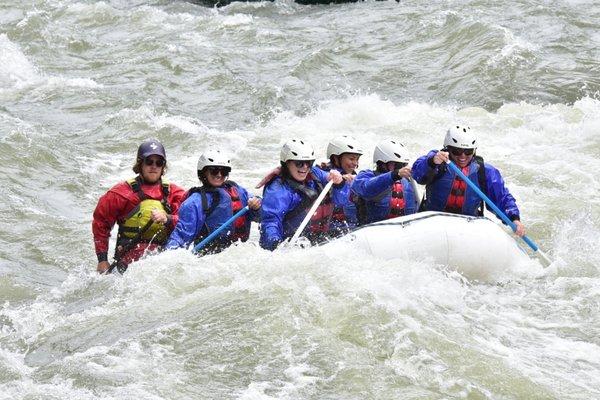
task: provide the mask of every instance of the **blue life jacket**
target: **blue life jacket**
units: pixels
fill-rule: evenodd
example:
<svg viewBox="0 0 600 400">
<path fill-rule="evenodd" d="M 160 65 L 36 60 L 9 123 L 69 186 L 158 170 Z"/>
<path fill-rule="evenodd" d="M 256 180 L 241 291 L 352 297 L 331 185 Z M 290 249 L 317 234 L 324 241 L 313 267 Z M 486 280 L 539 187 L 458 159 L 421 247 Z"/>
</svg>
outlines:
<svg viewBox="0 0 600 400">
<path fill-rule="evenodd" d="M 358 219 L 360 224 L 372 223 L 386 219 L 392 216 L 392 204 L 395 202 L 392 191 L 395 182 L 393 181 L 392 172 L 381 173 L 370 170 L 365 170 L 360 172 L 354 180 L 351 189 L 359 197 L 356 199 L 358 210 Z M 399 181 L 402 183 L 402 192 L 404 207 L 403 215 L 408 215 L 417 212 L 417 197 L 412 184 L 408 179 L 403 178 Z"/>
</svg>

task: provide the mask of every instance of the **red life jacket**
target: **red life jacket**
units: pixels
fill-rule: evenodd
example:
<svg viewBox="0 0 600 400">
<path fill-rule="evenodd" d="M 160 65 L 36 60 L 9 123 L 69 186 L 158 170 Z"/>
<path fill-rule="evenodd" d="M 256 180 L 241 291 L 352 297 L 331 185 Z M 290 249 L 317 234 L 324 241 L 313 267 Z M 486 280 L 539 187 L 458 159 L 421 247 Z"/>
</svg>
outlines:
<svg viewBox="0 0 600 400">
<path fill-rule="evenodd" d="M 405 215 L 405 201 L 403 193 L 403 187 L 402 182 L 403 181 L 399 180 L 394 182 L 391 189 L 390 206 L 390 211 L 386 218 L 387 219 L 393 218 Z"/>
<path fill-rule="evenodd" d="M 309 230 L 312 234 L 326 234 L 329 230 L 329 226 L 331 218 L 333 213 L 334 207 L 333 203 L 329 194 L 325 196 L 325 197 L 321 204 L 320 204 L 311 218 L 308 226 Z M 318 186 L 321 192 L 323 187 L 319 182 Z"/>
<path fill-rule="evenodd" d="M 234 220 L 233 226 L 233 230 L 231 238 L 233 242 L 239 240 L 243 241 L 247 241 L 249 237 L 249 232 L 246 228 L 246 214 Z M 239 193 L 235 184 L 231 185 L 227 185 L 224 187 L 227 192 L 231 198 L 231 202 L 232 214 L 235 214 L 239 211 L 244 207 L 240 198 Z"/>
<path fill-rule="evenodd" d="M 320 204 L 311 218 L 308 225 L 305 229 L 305 235 L 312 242 L 319 242 L 329 231 L 329 227 L 334 205 L 329 193 Z M 315 189 L 311 189 L 305 184 L 297 182 L 292 179 L 286 179 L 287 184 L 301 196 L 302 200 L 295 208 L 286 214 L 285 218 L 290 219 L 294 218 L 300 213 L 305 213 L 308 211 L 319 194 L 323 189 L 323 185 L 310 173 L 306 178 L 305 183 L 313 181 L 315 185 Z"/>
<path fill-rule="evenodd" d="M 447 212 L 461 214 L 464 203 L 465 199 L 465 193 L 467 188 L 467 184 L 457 175 L 454 179 L 446 204 L 444 211 Z M 468 177 L 469 171 L 469 165 L 461 169 L 464 174 Z"/>
<path fill-rule="evenodd" d="M 344 211 L 344 208 L 340 206 L 337 206 L 333 208 L 332 217 L 332 221 L 336 221 L 337 222 L 342 223 L 346 222 L 346 215 Z"/>
</svg>

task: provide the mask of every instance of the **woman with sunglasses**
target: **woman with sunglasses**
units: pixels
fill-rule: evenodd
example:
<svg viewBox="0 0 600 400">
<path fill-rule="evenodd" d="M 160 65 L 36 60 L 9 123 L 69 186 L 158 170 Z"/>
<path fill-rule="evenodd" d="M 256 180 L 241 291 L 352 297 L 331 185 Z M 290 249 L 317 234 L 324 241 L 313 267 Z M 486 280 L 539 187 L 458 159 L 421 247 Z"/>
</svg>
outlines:
<svg viewBox="0 0 600 400">
<path fill-rule="evenodd" d="M 358 220 L 360 225 L 411 214 L 417 212 L 418 207 L 416 191 L 411 176 L 411 170 L 408 166 L 409 160 L 405 146 L 397 141 L 388 139 L 380 142 L 376 145 L 373 156 L 373 161 L 376 166 L 376 170 L 365 170 L 360 172 L 354 180 L 351 189 L 356 195 L 354 199 L 357 205 Z"/>
<path fill-rule="evenodd" d="M 442 211 L 459 214 L 477 216 L 483 215 L 483 202 L 476 192 L 472 189 L 446 165 L 449 160 L 453 161 L 471 181 L 477 185 L 481 191 L 487 195 L 497 207 L 504 211 L 517 227 L 516 233 L 520 236 L 525 235 L 525 229 L 520 220 L 520 214 L 514 198 L 505 186 L 503 179 L 499 171 L 476 154 L 477 146 L 477 139 L 469 127 L 457 125 L 452 127 L 447 131 L 444 141 L 444 147 L 441 151 L 433 150 L 416 160 L 413 166 L 413 176 L 417 182 L 426 186 L 426 195 L 423 205 L 424 210 L 431 211 Z"/>
<path fill-rule="evenodd" d="M 267 182 L 263 192 L 263 201 L 261 211 L 260 246 L 273 251 L 279 243 L 293 236 L 306 214 L 329 180 L 333 180 L 334 184 L 331 197 L 328 195 L 320 205 L 302 234 L 315 244 L 328 238 L 329 224 L 333 209 L 333 204 L 344 204 L 344 195 L 341 189 L 343 185 L 343 178 L 337 170 L 326 172 L 313 166 L 315 159 L 314 149 L 307 142 L 297 139 L 291 139 L 284 144 L 281 150 L 280 157 L 281 168 L 278 174 L 271 174 L 271 179 Z"/>
<path fill-rule="evenodd" d="M 197 175 L 203 186 L 193 188 L 189 190 L 179 212 L 179 221 L 168 240 L 166 248 L 171 249 L 182 247 L 186 247 L 192 243 L 196 244 L 218 228 L 242 208 L 249 206 L 251 212 L 236 219 L 229 228 L 225 230 L 207 246 L 201 250 L 203 254 L 220 252 L 237 241 L 247 241 L 249 236 L 251 221 L 258 221 L 258 211 L 262 205 L 259 197 L 250 197 L 247 190 L 234 182 L 227 179 L 232 169 L 230 157 L 219 150 L 211 149 L 202 154 L 199 158 L 197 166 Z"/>
<path fill-rule="evenodd" d="M 356 205 L 351 198 L 352 197 L 350 188 L 356 175 L 360 157 L 363 153 L 362 147 L 356 139 L 347 135 L 343 135 L 332 139 L 328 144 L 327 151 L 328 163 L 324 163 L 318 167 L 327 172 L 332 170 L 336 170 L 340 172 L 344 180 L 344 185 L 341 190 L 344 192 L 345 204 L 334 205 L 330 227 L 330 237 L 336 237 L 347 233 L 352 229 L 356 228 L 358 224 Z"/>
<path fill-rule="evenodd" d="M 147 251 L 159 249 L 165 242 L 177 221 L 177 212 L 185 194 L 184 189 L 162 178 L 168 166 L 164 146 L 156 139 L 149 139 L 139 145 L 133 170 L 138 176 L 116 185 L 100 198 L 93 215 L 92 229 L 98 262 L 97 270 L 101 273 L 108 271 L 110 266 L 107 260 L 109 238 L 111 230 L 115 223 L 119 225 L 115 254 L 115 264 L 120 272 L 124 271 L 130 263 L 137 260 Z"/>
</svg>

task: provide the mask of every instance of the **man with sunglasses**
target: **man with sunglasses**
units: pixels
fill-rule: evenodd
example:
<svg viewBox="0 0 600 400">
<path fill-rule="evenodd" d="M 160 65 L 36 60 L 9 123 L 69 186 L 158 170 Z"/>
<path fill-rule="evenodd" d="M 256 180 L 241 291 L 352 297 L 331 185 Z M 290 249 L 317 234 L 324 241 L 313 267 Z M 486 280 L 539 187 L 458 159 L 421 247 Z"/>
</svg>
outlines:
<svg viewBox="0 0 600 400">
<path fill-rule="evenodd" d="M 139 145 L 133 170 L 138 176 L 116 185 L 100 198 L 93 215 L 92 229 L 98 262 L 97 271 L 103 273 L 110 269 L 107 259 L 110 232 L 115 223 L 119 225 L 115 254 L 115 264 L 120 272 L 124 271 L 130 263 L 137 260 L 147 251 L 159 249 L 165 242 L 177 221 L 177 213 L 185 192 L 182 188 L 162 178 L 167 168 L 166 152 L 163 146 L 157 139 L 149 139 Z"/>
<path fill-rule="evenodd" d="M 315 159 L 314 148 L 308 143 L 299 139 L 291 139 L 284 144 L 280 153 L 280 162 L 281 168 L 277 174 L 271 173 L 263 192 L 263 201 L 261 211 L 261 225 L 260 244 L 262 248 L 273 250 L 283 241 L 293 236 L 300 224 L 328 181 L 332 180 L 334 184 L 331 196 L 327 196 L 319 206 L 302 234 L 313 243 L 317 243 L 327 239 L 329 234 L 329 225 L 331 218 L 334 204 L 344 204 L 343 179 L 339 171 L 335 170 L 327 172 L 313 166 Z"/>
<path fill-rule="evenodd" d="M 417 196 L 411 176 L 411 170 L 408 166 L 409 161 L 406 148 L 400 142 L 388 139 L 380 142 L 376 145 L 373 156 L 373 161 L 376 165 L 376 170 L 366 170 L 359 172 L 354 181 L 351 188 L 355 195 L 354 200 L 357 205 L 358 220 L 361 225 L 410 214 L 417 212 Z"/>
<path fill-rule="evenodd" d="M 250 208 L 249 213 L 236 219 L 229 228 L 225 230 L 202 250 L 203 254 L 220 252 L 236 241 L 247 241 L 249 237 L 251 221 L 258 221 L 261 200 L 257 197 L 250 197 L 247 190 L 234 182 L 228 179 L 231 169 L 231 161 L 228 155 L 216 149 L 210 149 L 203 153 L 199 158 L 197 166 L 197 175 L 203 186 L 190 189 L 179 211 L 179 220 L 165 247 L 169 249 L 189 246 L 192 242 L 196 244 L 220 227 L 237 212 L 246 206 Z"/>
<path fill-rule="evenodd" d="M 525 229 L 520 220 L 520 214 L 514 198 L 505 186 L 503 179 L 499 171 L 488 163 L 484 163 L 482 158 L 476 155 L 477 145 L 477 139 L 469 127 L 457 125 L 452 127 L 447 131 L 444 141 L 444 147 L 441 151 L 433 150 L 416 160 L 413 166 L 413 176 L 417 182 L 426 186 L 426 196 L 423 203 L 423 209 L 429 211 L 442 211 L 465 215 L 479 216 L 483 215 L 483 200 L 458 176 L 446 165 L 449 160 L 453 161 L 471 181 L 477 185 L 481 191 L 487 195 L 497 207 L 504 211 L 517 227 L 516 234 L 522 237 L 525 233 Z"/>
</svg>

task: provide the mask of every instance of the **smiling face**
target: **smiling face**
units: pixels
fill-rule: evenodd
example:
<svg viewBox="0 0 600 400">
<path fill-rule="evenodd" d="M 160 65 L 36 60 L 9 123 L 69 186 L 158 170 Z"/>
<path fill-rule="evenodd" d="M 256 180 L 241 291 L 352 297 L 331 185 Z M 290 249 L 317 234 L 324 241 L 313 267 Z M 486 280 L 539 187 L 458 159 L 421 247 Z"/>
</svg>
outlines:
<svg viewBox="0 0 600 400">
<path fill-rule="evenodd" d="M 223 185 L 227 179 L 230 169 L 226 167 L 216 167 L 210 166 L 204 168 L 204 175 L 209 185 L 215 187 L 219 187 Z"/>
<path fill-rule="evenodd" d="M 462 168 L 466 167 L 472 160 L 474 156 L 474 149 L 467 149 L 457 148 L 449 146 L 448 149 L 450 156 L 451 160 L 458 166 Z"/>
<path fill-rule="evenodd" d="M 357 167 L 358 169 L 360 155 L 352 153 L 344 153 L 339 156 L 334 156 L 336 161 L 338 165 L 335 166 L 342 168 L 342 169 L 345 174 L 350 174 L 356 171 Z"/>
<path fill-rule="evenodd" d="M 140 173 L 145 183 L 152 184 L 157 183 L 160 179 L 163 173 L 165 162 L 164 158 L 160 156 L 156 155 L 152 155 L 145 158 L 141 164 L 141 169 Z"/>
<path fill-rule="evenodd" d="M 295 180 L 299 182 L 303 182 L 306 178 L 308 174 L 311 170 L 312 165 L 314 161 L 307 161 L 289 160 L 285 162 L 290 173 L 291 177 Z"/>
</svg>

